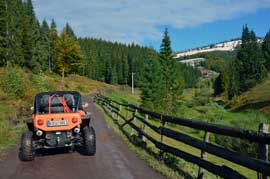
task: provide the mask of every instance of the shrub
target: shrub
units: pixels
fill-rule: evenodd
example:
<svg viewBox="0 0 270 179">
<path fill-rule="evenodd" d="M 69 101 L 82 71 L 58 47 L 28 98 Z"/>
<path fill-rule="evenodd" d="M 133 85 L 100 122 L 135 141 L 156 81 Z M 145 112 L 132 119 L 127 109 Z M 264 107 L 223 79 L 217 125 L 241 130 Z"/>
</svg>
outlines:
<svg viewBox="0 0 270 179">
<path fill-rule="evenodd" d="M 54 86 L 53 88 L 45 79 L 43 74 L 35 75 L 33 74 L 31 78 L 32 79 L 34 88 L 36 88 L 39 92 L 43 92 L 47 91 L 54 90 Z"/>
<path fill-rule="evenodd" d="M 17 68 L 8 68 L 5 72 L 2 77 L 1 83 L 1 87 L 4 92 L 5 93 L 10 97 L 12 98 L 17 97 L 24 97 L 25 95 L 25 87 L 24 80 L 22 76 L 22 72 Z"/>
<path fill-rule="evenodd" d="M 77 88 L 78 91 L 82 92 L 86 92 L 86 90 L 85 86 L 82 85 L 78 85 Z"/>
</svg>

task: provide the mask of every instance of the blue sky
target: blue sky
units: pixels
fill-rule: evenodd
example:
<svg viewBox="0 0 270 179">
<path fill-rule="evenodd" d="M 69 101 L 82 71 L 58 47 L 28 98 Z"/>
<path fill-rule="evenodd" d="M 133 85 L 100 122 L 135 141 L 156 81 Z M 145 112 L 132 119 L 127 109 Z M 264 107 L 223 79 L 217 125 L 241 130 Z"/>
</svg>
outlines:
<svg viewBox="0 0 270 179">
<path fill-rule="evenodd" d="M 270 29 L 270 0 L 187 0 L 146 0 L 142 1 L 136 0 L 64 0 L 33 0 L 37 16 L 40 21 L 44 19 L 48 20 L 55 19 L 60 31 L 66 22 L 69 22 L 78 36 L 83 37 L 91 37 L 100 38 L 113 41 L 119 41 L 125 43 L 129 43 L 134 42 L 139 44 L 153 47 L 159 49 L 160 44 L 163 33 L 165 27 L 168 27 L 171 38 L 173 51 L 177 51 L 209 44 L 241 36 L 241 31 L 243 24 L 248 24 L 251 29 L 254 29 L 258 36 L 264 36 L 266 32 Z"/>
</svg>

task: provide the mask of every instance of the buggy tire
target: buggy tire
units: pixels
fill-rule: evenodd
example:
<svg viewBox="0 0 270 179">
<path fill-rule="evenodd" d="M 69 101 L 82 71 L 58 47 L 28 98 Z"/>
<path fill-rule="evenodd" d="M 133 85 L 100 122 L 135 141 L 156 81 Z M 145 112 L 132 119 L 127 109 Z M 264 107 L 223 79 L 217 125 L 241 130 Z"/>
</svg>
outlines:
<svg viewBox="0 0 270 179">
<path fill-rule="evenodd" d="M 29 131 L 24 133 L 23 133 L 21 137 L 21 144 L 19 157 L 21 161 L 30 161 L 34 160 L 35 155 L 33 145 L 33 133 Z"/>
<path fill-rule="evenodd" d="M 93 127 L 84 127 L 83 130 L 84 147 L 84 154 L 90 156 L 95 155 L 96 151 L 96 138 L 95 131 Z"/>
</svg>

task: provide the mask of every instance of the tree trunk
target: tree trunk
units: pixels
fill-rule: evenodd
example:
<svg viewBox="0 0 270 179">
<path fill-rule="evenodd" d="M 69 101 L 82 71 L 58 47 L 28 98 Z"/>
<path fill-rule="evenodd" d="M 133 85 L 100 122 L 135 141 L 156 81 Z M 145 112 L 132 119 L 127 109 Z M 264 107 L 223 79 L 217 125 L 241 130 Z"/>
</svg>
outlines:
<svg viewBox="0 0 270 179">
<path fill-rule="evenodd" d="M 62 71 L 62 79 L 61 82 L 63 88 L 64 86 L 64 78 L 65 72 L 65 68 L 63 66 Z"/>
<path fill-rule="evenodd" d="M 6 52 L 6 56 L 4 64 L 8 67 L 10 65 L 8 64 L 9 60 L 8 57 L 9 59 L 9 29 L 8 18 L 6 20 L 6 44 L 7 42 L 6 47 L 7 45 Z M 7 0 L 5 0 L 5 4 L 6 14 L 8 16 L 8 7 Z"/>
</svg>

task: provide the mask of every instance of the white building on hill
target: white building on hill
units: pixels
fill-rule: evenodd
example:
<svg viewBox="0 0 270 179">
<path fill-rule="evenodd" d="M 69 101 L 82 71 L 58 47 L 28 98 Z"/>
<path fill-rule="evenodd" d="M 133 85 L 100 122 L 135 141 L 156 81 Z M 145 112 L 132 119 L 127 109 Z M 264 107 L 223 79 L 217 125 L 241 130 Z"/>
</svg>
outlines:
<svg viewBox="0 0 270 179">
<path fill-rule="evenodd" d="M 194 58 L 192 59 L 188 59 L 179 61 L 179 63 L 182 63 L 190 65 L 194 67 L 197 65 L 201 64 L 199 63 L 205 61 L 205 58 Z"/>
</svg>

